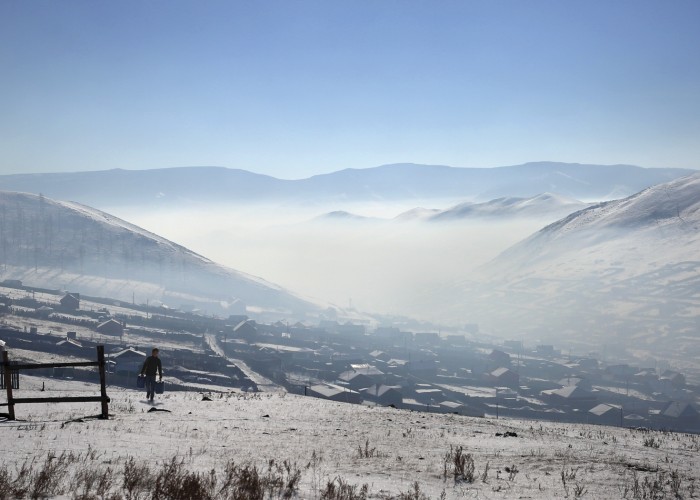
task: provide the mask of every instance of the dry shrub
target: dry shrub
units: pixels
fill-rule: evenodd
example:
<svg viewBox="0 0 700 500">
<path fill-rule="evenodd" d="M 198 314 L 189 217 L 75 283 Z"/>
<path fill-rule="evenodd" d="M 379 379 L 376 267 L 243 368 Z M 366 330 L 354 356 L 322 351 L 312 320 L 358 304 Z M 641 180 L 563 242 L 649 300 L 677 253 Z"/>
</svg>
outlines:
<svg viewBox="0 0 700 500">
<path fill-rule="evenodd" d="M 147 464 L 140 464 L 132 457 L 128 457 L 125 462 L 123 472 L 122 490 L 123 488 L 127 500 L 140 500 L 143 492 L 145 498 L 152 482 L 152 473 Z"/>
<path fill-rule="evenodd" d="M 49 453 L 40 469 L 35 473 L 31 475 L 31 479 L 32 485 L 29 492 L 30 498 L 44 498 L 59 495 L 64 492 L 65 478 L 69 468 L 78 458 L 71 453 L 64 452 L 57 456 Z"/>
<path fill-rule="evenodd" d="M 363 484 L 359 491 L 357 485 L 352 485 L 340 477 L 336 477 L 333 481 L 328 481 L 325 488 L 321 493 L 321 500 L 366 500 L 368 495 L 369 488 L 367 484 Z"/>
<path fill-rule="evenodd" d="M 114 476 L 113 471 L 109 466 L 105 469 L 85 467 L 78 470 L 73 479 L 73 484 L 74 498 L 78 500 L 83 500 L 102 499 L 106 498 L 114 483 Z"/>
<path fill-rule="evenodd" d="M 152 496 L 153 500 L 167 499 L 170 500 L 207 500 L 215 498 L 216 476 L 215 471 L 212 470 L 210 474 L 206 475 L 188 471 L 184 469 L 184 462 L 174 457 L 168 462 L 164 463 L 161 469 L 155 476 L 155 482 L 153 487 Z"/>
<path fill-rule="evenodd" d="M 417 481 L 412 484 L 412 489 L 406 492 L 399 493 L 398 500 L 430 500 L 420 489 L 420 485 Z"/>
<path fill-rule="evenodd" d="M 463 481 L 469 483 L 473 483 L 475 479 L 475 467 L 474 460 L 471 454 L 465 454 L 461 446 L 454 448 L 451 445 L 449 452 L 445 453 L 443 464 L 443 479 L 447 479 L 448 476 L 452 476 L 455 482 Z"/>
</svg>

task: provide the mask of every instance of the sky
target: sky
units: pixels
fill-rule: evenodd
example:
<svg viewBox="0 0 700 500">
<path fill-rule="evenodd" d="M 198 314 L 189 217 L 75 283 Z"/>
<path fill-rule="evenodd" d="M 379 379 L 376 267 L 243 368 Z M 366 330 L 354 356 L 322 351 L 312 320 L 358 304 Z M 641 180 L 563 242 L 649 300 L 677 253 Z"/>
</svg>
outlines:
<svg viewBox="0 0 700 500">
<path fill-rule="evenodd" d="M 238 1 L 123 0 L 119 2 L 0 0 L 0 174 L 211 165 L 239 168 L 290 179 L 338 170 L 407 162 L 476 167 L 510 165 L 542 160 L 669 167 L 700 168 L 700 2 L 695 0 L 537 1 L 318 0 Z"/>
</svg>

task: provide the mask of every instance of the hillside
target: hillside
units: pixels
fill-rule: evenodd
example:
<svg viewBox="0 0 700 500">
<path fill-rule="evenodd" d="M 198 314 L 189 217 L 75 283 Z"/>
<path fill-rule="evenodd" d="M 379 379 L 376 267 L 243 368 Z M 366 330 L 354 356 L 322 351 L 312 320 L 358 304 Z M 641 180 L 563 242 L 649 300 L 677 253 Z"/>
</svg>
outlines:
<svg viewBox="0 0 700 500">
<path fill-rule="evenodd" d="M 550 193 L 544 193 L 530 198 L 508 197 L 498 198 L 487 202 L 477 203 L 464 203 L 442 210 L 434 212 L 427 211 L 421 212 L 413 210 L 397 216 L 398 218 L 407 219 L 421 217 L 425 220 L 441 222 L 471 219 L 490 218 L 508 219 L 525 217 L 536 218 L 545 218 L 549 220 L 557 219 L 587 207 L 589 205 L 577 200 Z"/>
<path fill-rule="evenodd" d="M 217 203 L 240 204 L 263 203 L 294 203 L 306 205 L 376 201 L 409 200 L 418 205 L 434 200 L 465 200 L 485 201 L 503 197 L 532 197 L 544 192 L 555 192 L 567 197 L 586 200 L 611 199 L 629 195 L 647 187 L 692 173 L 688 170 L 667 168 L 645 168 L 623 165 L 588 165 L 551 162 L 541 162 L 495 168 L 460 168 L 430 165 L 396 164 L 364 169 L 348 169 L 298 180 L 283 180 L 242 170 L 217 167 L 188 167 L 133 171 L 120 169 L 104 171 L 66 173 L 0 175 L 0 190 L 39 193 L 57 199 L 71 200 L 104 209 L 112 207 L 150 205 L 175 207 Z"/>
<path fill-rule="evenodd" d="M 0 251 L 3 279 L 18 279 L 50 288 L 59 288 L 94 295 L 115 297 L 123 300 L 160 301 L 177 307 L 186 304 L 206 310 L 229 314 L 240 312 L 243 304 L 257 311 L 273 311 L 300 316 L 316 311 L 318 307 L 277 286 L 258 278 L 219 265 L 187 249 L 111 215 L 77 203 L 56 201 L 32 194 L 0 192 Z"/>
<path fill-rule="evenodd" d="M 432 301 L 443 303 L 441 313 L 453 318 L 466 314 L 505 333 L 526 332 L 551 341 L 566 342 L 581 349 L 634 353 L 642 358 L 666 357 L 686 361 L 689 370 L 698 371 L 697 361 L 700 351 L 697 317 L 700 307 L 700 173 L 653 187 L 625 199 L 599 204 L 573 214 L 548 226 L 507 250 L 480 270 L 471 282 L 454 283 L 454 287 L 434 292 Z M 445 306 L 445 297 L 457 294 L 462 299 Z M 460 308 L 455 303 L 469 304 Z"/>
<path fill-rule="evenodd" d="M 132 485 L 132 494 L 154 487 L 156 474 L 172 488 L 196 485 L 195 477 L 184 474 L 197 473 L 202 484 L 214 474 L 219 489 L 225 486 L 227 465 L 233 484 L 251 486 L 251 468 L 270 490 L 270 498 L 282 498 L 290 477 L 298 471 L 295 498 L 373 499 L 540 498 L 688 498 L 697 493 L 700 441 L 697 436 L 599 426 L 468 417 L 353 405 L 281 393 L 247 393 L 208 394 L 210 401 L 195 393 L 167 393 L 158 397 L 154 406 L 145 404 L 141 392 L 109 388 L 111 421 L 75 418 L 97 412 L 90 404 L 38 405 L 17 407 L 19 422 L 0 422 L 3 435 L 13 444 L 0 459 L 0 481 L 4 469 L 13 480 L 21 463 L 31 462 L 27 475 L 38 475 L 46 463 L 53 464 L 51 477 L 56 478 L 53 493 L 84 490 L 86 477 L 108 474 L 110 491 L 122 491 L 124 467 L 152 479 Z M 95 387 L 73 382 L 26 377 L 17 397 L 95 393 Z M 214 498 L 250 498 L 239 491 L 228 496 L 218 494 Z M 336 495 L 328 495 L 329 483 L 335 486 Z M 95 480 L 88 492 L 94 492 L 100 482 Z M 206 498 L 202 492 L 185 498 Z M 47 392 L 38 392 L 44 382 Z M 344 484 L 344 496 L 337 493 Z M 360 491 L 367 484 L 365 497 Z"/>
<path fill-rule="evenodd" d="M 697 259 L 700 248 L 700 173 L 667 183 L 654 186 L 627 198 L 598 204 L 569 216 L 546 227 L 521 243 L 506 251 L 489 266 L 492 272 L 503 274 L 505 270 L 518 272 L 520 276 L 551 275 L 563 278 L 581 277 L 593 271 L 614 268 L 617 274 L 628 277 L 657 269 L 670 264 L 676 264 Z M 591 269 L 584 264 L 596 263 L 596 269 Z"/>
<path fill-rule="evenodd" d="M 543 193 L 529 198 L 505 197 L 479 203 L 471 202 L 465 202 L 443 209 L 430 209 L 418 207 L 405 211 L 390 219 L 384 218 L 362 216 L 346 211 L 331 211 L 312 220 L 344 223 L 345 222 L 442 222 L 479 221 L 484 220 L 506 222 L 523 218 L 537 219 L 543 221 L 553 221 L 592 205 L 551 193 Z"/>
</svg>

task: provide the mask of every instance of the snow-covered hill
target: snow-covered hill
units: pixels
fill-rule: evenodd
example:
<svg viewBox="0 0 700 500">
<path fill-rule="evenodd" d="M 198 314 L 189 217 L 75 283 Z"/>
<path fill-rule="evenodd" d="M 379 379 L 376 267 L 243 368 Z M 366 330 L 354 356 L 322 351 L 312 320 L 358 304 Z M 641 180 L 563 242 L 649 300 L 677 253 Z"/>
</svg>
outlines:
<svg viewBox="0 0 700 500">
<path fill-rule="evenodd" d="M 443 316 L 454 318 L 467 317 L 510 335 L 528 333 L 559 344 L 567 343 L 580 349 L 632 353 L 641 357 L 663 357 L 684 360 L 689 370 L 699 371 L 700 337 L 697 318 L 700 313 L 700 174 L 696 174 L 650 188 L 628 198 L 599 204 L 575 213 L 548 226 L 507 250 L 482 268 L 470 283 L 462 282 L 433 293 L 432 300 Z M 446 297 L 459 297 L 448 303 Z"/>
<path fill-rule="evenodd" d="M 624 199 L 601 203 L 573 214 L 546 227 L 521 243 L 506 251 L 491 264 L 491 270 L 520 269 L 522 273 L 561 276 L 564 271 L 569 278 L 595 271 L 581 264 L 596 264 L 597 269 L 614 266 L 623 274 L 628 276 L 655 269 L 659 266 L 700 259 L 700 173 L 652 187 Z"/>
<path fill-rule="evenodd" d="M 25 463 L 32 478 L 49 469 L 57 480 L 51 493 L 67 499 L 76 492 L 94 494 L 104 482 L 108 493 L 131 493 L 133 498 L 148 498 L 157 480 L 176 492 L 177 481 L 197 484 L 195 480 L 217 478 L 216 491 L 232 484 L 265 489 L 258 495 L 215 495 L 214 498 L 385 499 L 442 499 L 689 498 L 696 495 L 700 472 L 699 436 L 591 425 L 461 416 L 347 404 L 284 393 L 247 393 L 207 394 L 175 392 L 157 396 L 155 404 L 147 404 L 140 392 L 109 387 L 111 420 L 103 421 L 84 417 L 97 412 L 97 403 L 16 406 L 20 422 L 0 421 L 0 432 L 10 445 L 0 458 L 0 472 L 5 472 L 4 480 L 14 480 Z M 25 376 L 16 397 L 44 397 L 48 394 L 73 395 L 99 394 L 97 386 L 56 379 Z M 147 479 L 135 484 L 124 480 L 128 462 L 137 473 L 127 476 Z M 299 471 L 290 494 L 284 496 L 285 478 Z M 89 489 L 85 477 L 108 478 L 110 482 L 93 480 Z M 199 496 L 172 495 L 167 498 L 203 498 Z M 255 474 L 235 474 L 255 468 Z"/>
<path fill-rule="evenodd" d="M 243 303 L 253 310 L 279 311 L 302 316 L 318 307 L 265 280 L 221 266 L 183 247 L 104 212 L 77 203 L 56 201 L 33 194 L 0 192 L 0 269 L 3 279 L 18 279 L 45 287 L 66 288 L 76 292 L 142 302 L 157 300 L 178 307 L 185 304 L 216 312 L 239 312 Z"/>
<path fill-rule="evenodd" d="M 464 203 L 442 210 L 435 212 L 426 211 L 422 212 L 411 211 L 399 216 L 404 219 L 419 218 L 430 221 L 452 221 L 476 218 L 517 218 L 524 217 L 557 219 L 589 206 L 590 205 L 574 199 L 551 193 L 544 193 L 530 198 L 504 197 L 481 203 Z"/>
<path fill-rule="evenodd" d="M 338 210 L 326 213 L 314 219 L 314 221 L 339 222 L 449 222 L 470 221 L 480 221 L 484 219 L 506 222 L 522 218 L 530 218 L 548 222 L 554 221 L 591 205 L 574 199 L 551 193 L 543 193 L 530 198 L 506 197 L 496 199 L 481 203 L 465 202 L 443 209 L 433 209 L 418 207 L 405 211 L 391 219 L 361 216 L 347 211 Z"/>
</svg>

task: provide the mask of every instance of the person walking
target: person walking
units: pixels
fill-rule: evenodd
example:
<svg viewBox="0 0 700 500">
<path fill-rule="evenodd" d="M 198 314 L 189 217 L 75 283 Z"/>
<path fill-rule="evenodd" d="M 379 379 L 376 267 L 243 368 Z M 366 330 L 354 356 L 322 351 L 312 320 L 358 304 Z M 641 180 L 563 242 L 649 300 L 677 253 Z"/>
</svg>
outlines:
<svg viewBox="0 0 700 500">
<path fill-rule="evenodd" d="M 159 358 L 159 350 L 153 347 L 151 356 L 147 357 L 143 365 L 141 372 L 141 376 L 145 376 L 145 386 L 147 393 L 147 399 L 152 402 L 154 399 L 156 380 L 156 374 L 157 372 L 162 382 L 162 366 L 161 361 Z"/>
</svg>

